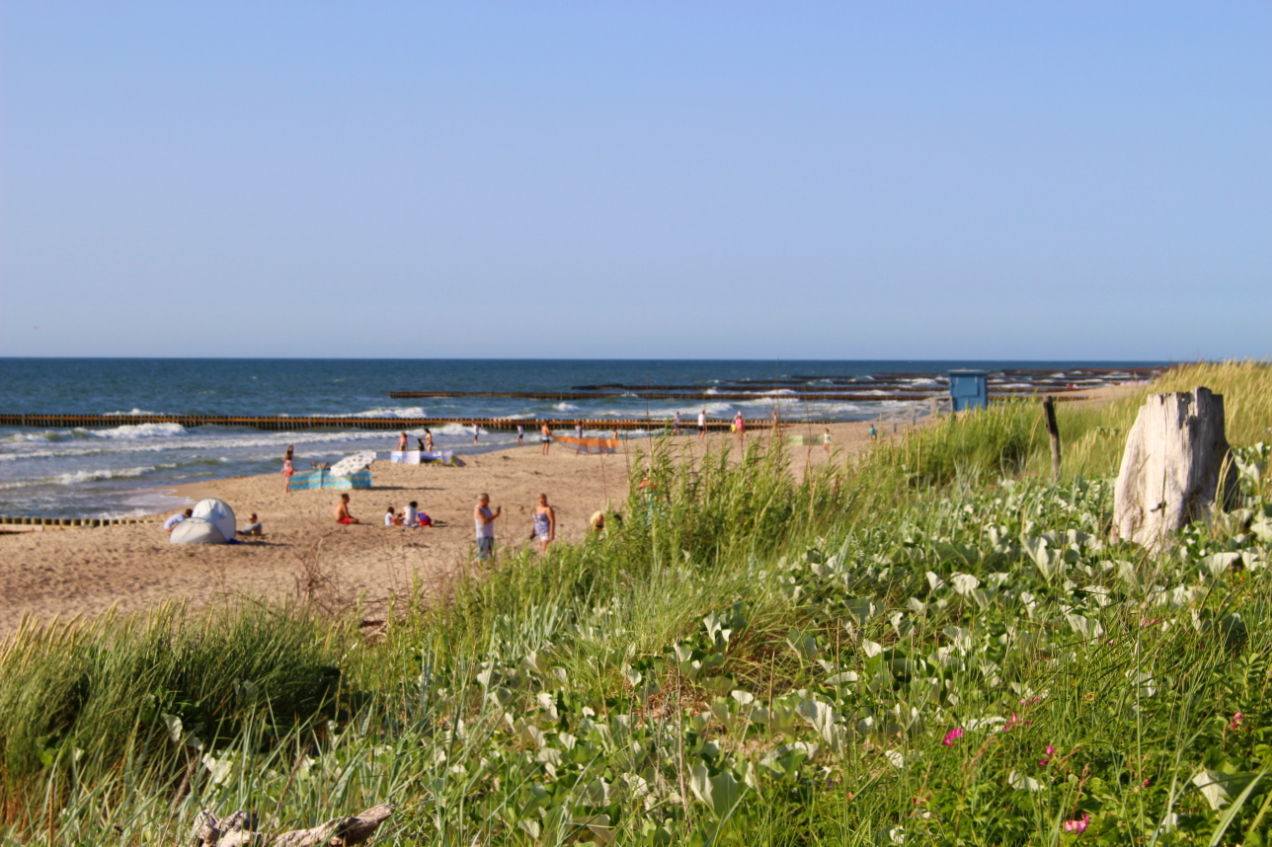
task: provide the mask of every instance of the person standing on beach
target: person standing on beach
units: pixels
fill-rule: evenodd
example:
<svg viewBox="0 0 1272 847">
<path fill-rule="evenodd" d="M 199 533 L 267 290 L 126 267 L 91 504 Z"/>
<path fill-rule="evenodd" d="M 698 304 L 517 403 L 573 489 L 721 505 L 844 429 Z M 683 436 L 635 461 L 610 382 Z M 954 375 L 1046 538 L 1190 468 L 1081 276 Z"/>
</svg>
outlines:
<svg viewBox="0 0 1272 847">
<path fill-rule="evenodd" d="M 541 421 L 541 454 L 545 456 L 549 454 L 549 450 L 552 439 L 551 429 L 546 421 Z"/>
<path fill-rule="evenodd" d="M 472 425 L 473 431 L 473 444 L 478 446 L 479 442 L 479 438 L 480 430 L 478 424 L 474 422 Z"/>
<path fill-rule="evenodd" d="M 575 437 L 581 440 L 583 437 L 583 426 L 581 422 L 576 422 L 575 429 Z"/>
<path fill-rule="evenodd" d="M 501 507 L 497 507 L 492 511 L 489 507 L 490 496 L 484 492 L 479 497 L 473 513 L 475 523 L 476 539 L 478 559 L 484 561 L 493 557 L 495 536 L 494 521 L 501 515 Z"/>
<path fill-rule="evenodd" d="M 517 442 L 518 446 L 523 446 L 524 442 L 524 425 L 518 423 L 517 428 Z"/>
<path fill-rule="evenodd" d="M 868 432 L 868 436 L 870 440 L 875 440 L 877 437 L 877 430 L 874 424 L 872 423 L 869 428 Z"/>
<path fill-rule="evenodd" d="M 735 431 L 738 437 L 739 442 L 742 443 L 745 441 L 745 424 L 743 416 L 740 410 L 735 414 L 734 423 Z"/>
<path fill-rule="evenodd" d="M 824 451 L 829 455 L 831 448 L 831 434 L 829 427 L 825 427 L 823 434 L 823 443 Z"/>
<path fill-rule="evenodd" d="M 344 525 L 359 524 L 359 520 L 351 515 L 349 508 L 350 496 L 347 492 L 341 495 L 340 500 L 334 511 L 334 516 L 337 523 Z"/>
<path fill-rule="evenodd" d="M 398 440 L 397 450 L 400 452 L 407 450 L 408 442 L 408 437 L 406 432 L 402 431 Z"/>
<path fill-rule="evenodd" d="M 433 439 L 431 431 L 425 427 L 424 433 L 425 443 L 425 448 L 427 452 L 433 452 Z"/>
<path fill-rule="evenodd" d="M 673 422 L 673 433 L 676 437 L 680 435 L 681 425 L 681 414 L 679 410 L 677 410 L 674 415 Z"/>
<path fill-rule="evenodd" d="M 706 435 L 707 416 L 706 416 L 705 408 L 698 414 L 697 435 L 697 439 L 700 441 L 704 439 Z"/>
<path fill-rule="evenodd" d="M 282 470 L 284 477 L 285 489 L 285 493 L 290 493 L 290 480 L 294 473 L 293 451 L 290 445 L 284 456 Z"/>
<path fill-rule="evenodd" d="M 555 539 L 555 513 L 553 508 L 549 505 L 546 493 L 539 493 L 538 498 L 538 504 L 533 514 L 534 532 L 541 545 L 541 553 L 546 553 L 548 546 Z"/>
</svg>

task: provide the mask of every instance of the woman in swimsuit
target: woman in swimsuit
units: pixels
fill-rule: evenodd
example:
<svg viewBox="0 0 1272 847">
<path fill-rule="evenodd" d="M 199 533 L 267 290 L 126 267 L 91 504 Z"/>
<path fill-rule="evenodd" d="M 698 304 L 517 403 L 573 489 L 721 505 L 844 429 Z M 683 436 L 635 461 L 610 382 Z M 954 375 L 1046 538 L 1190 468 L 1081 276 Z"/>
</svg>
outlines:
<svg viewBox="0 0 1272 847">
<path fill-rule="evenodd" d="M 553 508 L 549 505 L 546 493 L 539 493 L 538 498 L 538 503 L 533 516 L 535 537 L 541 542 L 541 553 L 546 553 L 549 544 L 555 539 L 555 513 Z"/>
<path fill-rule="evenodd" d="M 408 443 L 408 437 L 406 431 L 401 431 L 397 447 L 398 451 L 406 451 Z"/>
<path fill-rule="evenodd" d="M 425 431 L 425 448 L 427 452 L 433 452 L 433 438 L 430 430 L 426 428 Z"/>
</svg>

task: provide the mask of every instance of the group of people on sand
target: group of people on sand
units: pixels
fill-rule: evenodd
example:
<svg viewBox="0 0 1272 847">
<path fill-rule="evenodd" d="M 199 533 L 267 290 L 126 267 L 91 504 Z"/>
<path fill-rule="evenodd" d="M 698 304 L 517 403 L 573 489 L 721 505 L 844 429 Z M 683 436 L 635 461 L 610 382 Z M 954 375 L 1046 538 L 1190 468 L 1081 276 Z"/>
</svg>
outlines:
<svg viewBox="0 0 1272 847">
<path fill-rule="evenodd" d="M 383 521 L 384 526 L 395 527 L 427 527 L 435 525 L 433 519 L 419 508 L 418 501 L 411 500 L 398 514 L 392 505 L 387 506 Z M 352 515 L 350 508 L 351 496 L 347 493 L 342 493 L 334 509 L 333 515 L 336 523 L 343 525 L 353 525 L 362 524 L 361 520 Z"/>
<path fill-rule="evenodd" d="M 433 437 L 431 431 L 425 427 L 423 437 L 416 437 L 417 445 L 417 449 L 421 452 L 433 452 Z M 409 438 L 407 433 L 403 430 L 400 434 L 397 445 L 397 451 L 402 452 L 409 450 Z"/>
<path fill-rule="evenodd" d="M 484 492 L 479 495 L 473 513 L 478 560 L 490 560 L 494 554 L 495 530 L 494 522 L 502 515 L 502 507 L 490 508 L 490 495 Z M 556 539 L 557 521 L 555 510 L 548 502 L 547 493 L 539 493 L 537 500 L 537 504 L 532 514 L 532 527 L 529 540 L 537 540 L 540 545 L 540 553 L 546 553 L 548 546 Z"/>
</svg>

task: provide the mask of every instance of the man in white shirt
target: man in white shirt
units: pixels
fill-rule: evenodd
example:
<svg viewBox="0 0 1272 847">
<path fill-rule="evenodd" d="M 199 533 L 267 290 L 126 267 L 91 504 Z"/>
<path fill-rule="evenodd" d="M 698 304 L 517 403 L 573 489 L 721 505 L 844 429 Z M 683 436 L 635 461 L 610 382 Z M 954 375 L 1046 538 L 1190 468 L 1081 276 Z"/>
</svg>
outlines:
<svg viewBox="0 0 1272 847">
<path fill-rule="evenodd" d="M 169 517 L 163 524 L 163 529 L 170 534 L 177 524 L 192 516 L 192 509 L 186 509 L 185 511 L 176 513 Z"/>
</svg>

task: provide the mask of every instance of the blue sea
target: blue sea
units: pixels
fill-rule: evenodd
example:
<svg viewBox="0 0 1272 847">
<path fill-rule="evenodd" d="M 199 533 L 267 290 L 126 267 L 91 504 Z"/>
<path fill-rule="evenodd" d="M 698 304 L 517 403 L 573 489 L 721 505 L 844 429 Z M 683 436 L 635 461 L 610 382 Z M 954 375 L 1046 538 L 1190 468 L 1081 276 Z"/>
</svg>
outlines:
<svg viewBox="0 0 1272 847">
<path fill-rule="evenodd" d="M 0 516 L 117 517 L 152 513 L 181 505 L 170 489 L 175 485 L 240 475 L 278 472 L 285 446 L 295 444 L 298 469 L 364 450 L 388 451 L 395 447 L 393 432 L 352 430 L 272 432 L 238 428 L 129 423 L 129 416 L 145 413 L 308 416 L 572 418 L 645 417 L 664 420 L 679 410 L 689 419 L 703 406 L 698 400 L 644 400 L 630 396 L 560 402 L 496 397 L 392 400 L 389 391 L 551 392 L 596 385 L 682 385 L 707 390 L 741 380 L 768 381 L 798 377 L 808 380 L 852 379 L 867 394 L 874 374 L 905 372 L 911 376 L 888 378 L 902 384 L 939 386 L 939 375 L 951 368 L 1040 369 L 1060 374 L 1084 368 L 1120 368 L 1158 364 L 1123 362 L 821 361 L 451 360 L 34 359 L 0 359 L 0 413 L 110 414 L 119 418 L 117 426 L 55 429 L 0 427 Z M 870 419 L 898 401 L 802 402 L 783 408 L 782 417 L 840 421 Z M 436 447 L 461 453 L 504 447 L 516 441 L 509 432 L 484 432 L 479 447 L 459 424 L 433 428 Z M 754 399 L 707 403 L 710 416 L 727 419 L 739 410 L 748 418 L 767 419 L 782 391 L 757 392 Z"/>
</svg>

